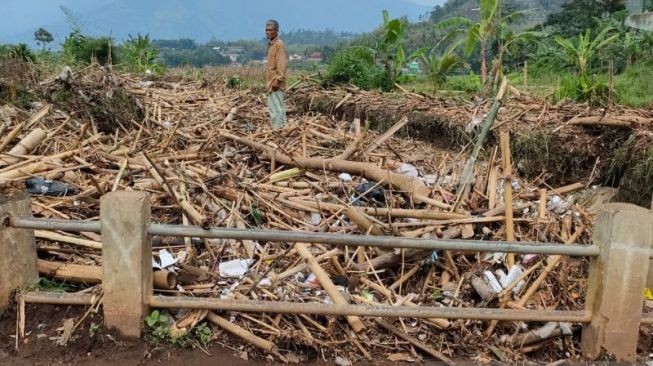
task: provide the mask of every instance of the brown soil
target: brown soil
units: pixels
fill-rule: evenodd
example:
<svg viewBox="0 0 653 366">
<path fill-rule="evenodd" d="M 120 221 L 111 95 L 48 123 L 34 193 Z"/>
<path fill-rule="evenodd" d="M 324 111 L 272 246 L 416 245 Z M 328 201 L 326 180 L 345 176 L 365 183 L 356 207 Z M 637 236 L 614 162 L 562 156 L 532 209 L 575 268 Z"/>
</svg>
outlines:
<svg viewBox="0 0 653 366">
<path fill-rule="evenodd" d="M 244 360 L 234 355 L 234 351 L 215 345 L 209 348 L 210 356 L 198 349 L 179 350 L 166 347 L 154 347 L 142 341 L 130 344 L 119 340 L 115 337 L 102 331 L 93 337 L 90 336 L 89 329 L 91 322 L 100 323 L 101 319 L 89 317 L 78 329 L 69 343 L 65 346 L 58 345 L 56 340 L 49 339 L 60 334 L 57 330 L 67 318 L 78 318 L 83 315 L 84 309 L 79 307 L 40 305 L 31 305 L 26 307 L 26 338 L 20 343 L 17 352 L 15 347 L 16 311 L 8 310 L 0 321 L 0 365 L 24 366 L 67 365 L 110 365 L 114 366 L 133 365 L 195 365 L 199 366 L 208 365 L 242 366 L 247 365 L 267 365 L 272 363 L 259 360 Z"/>
</svg>

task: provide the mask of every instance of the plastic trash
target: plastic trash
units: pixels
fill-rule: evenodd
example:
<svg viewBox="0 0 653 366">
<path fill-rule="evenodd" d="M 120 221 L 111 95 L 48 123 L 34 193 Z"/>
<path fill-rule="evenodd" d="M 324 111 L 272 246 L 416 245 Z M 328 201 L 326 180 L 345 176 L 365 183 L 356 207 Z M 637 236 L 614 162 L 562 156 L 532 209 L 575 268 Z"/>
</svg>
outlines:
<svg viewBox="0 0 653 366">
<path fill-rule="evenodd" d="M 398 169 L 397 168 L 397 173 L 411 177 L 416 178 L 420 175 L 416 167 L 410 164 L 406 163 L 402 163 Z"/>
<path fill-rule="evenodd" d="M 246 274 L 249 270 L 250 265 L 255 261 L 252 259 L 238 259 L 225 262 L 219 264 L 218 269 L 220 277 L 234 277 L 239 278 Z"/>
<path fill-rule="evenodd" d="M 551 212 L 553 212 L 557 214 L 563 214 L 568 211 L 571 207 L 571 203 L 561 197 L 557 195 L 553 195 L 547 205 L 547 210 Z"/>
<path fill-rule="evenodd" d="M 437 175 L 425 175 L 423 178 L 423 182 L 428 186 L 433 186 L 437 183 L 438 177 Z"/>
<path fill-rule="evenodd" d="M 312 225 L 319 225 L 321 221 L 321 215 L 318 213 L 313 212 L 312 214 L 311 212 L 311 221 Z"/>
<path fill-rule="evenodd" d="M 34 195 L 57 196 L 77 195 L 79 191 L 76 187 L 62 182 L 56 181 L 47 180 L 42 177 L 36 177 L 25 180 L 25 185 L 28 193 Z"/>
<path fill-rule="evenodd" d="M 501 285 L 504 289 L 509 287 L 523 275 L 523 268 L 519 265 L 514 265 L 510 270 L 507 275 L 502 272 L 504 271 L 496 271 L 500 272 L 499 277 L 499 281 Z M 526 283 L 523 279 L 520 283 L 515 286 L 512 290 L 515 294 L 519 293 Z"/>
<path fill-rule="evenodd" d="M 351 175 L 347 173 L 342 173 L 338 175 L 338 178 L 343 182 L 351 182 L 353 179 Z"/>
<path fill-rule="evenodd" d="M 511 186 L 512 184 L 512 189 L 515 191 L 519 191 L 521 188 L 520 184 L 518 180 L 513 180 Z"/>
<path fill-rule="evenodd" d="M 152 262 L 153 269 L 154 268 L 160 269 L 162 270 L 172 266 L 177 263 L 178 260 L 166 249 L 163 249 L 159 250 L 159 259 L 157 262 L 153 257 Z"/>
<path fill-rule="evenodd" d="M 356 192 L 361 195 L 367 192 L 367 194 L 363 197 L 366 198 L 371 199 L 379 203 L 385 204 L 385 191 L 383 187 L 374 182 L 368 182 L 370 181 L 359 184 L 356 188 Z"/>
<path fill-rule="evenodd" d="M 484 271 L 483 273 L 485 280 L 495 293 L 500 293 L 503 289 L 503 288 L 492 272 L 488 271 Z"/>
</svg>

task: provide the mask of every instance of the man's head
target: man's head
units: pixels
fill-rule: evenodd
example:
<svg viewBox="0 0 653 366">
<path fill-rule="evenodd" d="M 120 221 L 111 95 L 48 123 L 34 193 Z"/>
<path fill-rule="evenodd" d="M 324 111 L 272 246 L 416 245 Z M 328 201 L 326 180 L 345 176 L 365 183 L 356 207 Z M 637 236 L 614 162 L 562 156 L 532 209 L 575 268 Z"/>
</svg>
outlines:
<svg viewBox="0 0 653 366">
<path fill-rule="evenodd" d="M 275 20 L 268 20 L 266 23 L 266 35 L 269 40 L 273 40 L 274 39 L 278 36 L 279 30 L 279 23 Z"/>
</svg>

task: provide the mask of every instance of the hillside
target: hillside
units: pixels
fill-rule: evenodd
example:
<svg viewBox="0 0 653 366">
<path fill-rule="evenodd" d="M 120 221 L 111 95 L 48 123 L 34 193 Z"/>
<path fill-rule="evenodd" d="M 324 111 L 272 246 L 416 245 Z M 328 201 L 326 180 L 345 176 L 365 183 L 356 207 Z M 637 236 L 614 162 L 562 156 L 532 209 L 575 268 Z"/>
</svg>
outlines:
<svg viewBox="0 0 653 366">
<path fill-rule="evenodd" d="M 414 0 L 333 0 L 326 2 L 295 0 L 280 0 L 273 2 L 262 0 L 250 0 L 245 7 L 240 2 L 222 1 L 144 0 L 140 1 L 124 0 L 103 0 L 91 5 L 75 0 L 56 2 L 65 4 L 73 11 L 77 13 L 85 32 L 92 35 L 112 35 L 118 39 L 125 39 L 128 34 L 149 33 L 155 39 L 189 38 L 202 42 L 215 38 L 220 40 L 257 39 L 263 36 L 264 22 L 271 17 L 279 20 L 284 30 L 303 29 L 323 30 L 328 29 L 359 33 L 375 28 L 380 22 L 382 9 L 388 9 L 393 16 L 406 16 L 414 20 L 429 12 L 433 7 L 420 4 Z M 25 0 L 20 3 L 11 1 L 0 27 L 0 43 L 30 42 L 37 27 L 44 26 L 54 34 L 57 43 L 71 30 L 66 19 L 55 3 L 38 0 Z M 26 8 L 41 12 L 40 8 L 49 10 L 48 24 L 31 24 L 25 21 L 31 13 Z"/>
<path fill-rule="evenodd" d="M 504 0 L 504 6 L 514 10 L 530 10 L 529 15 L 524 23 L 535 24 L 545 21 L 548 15 L 559 11 L 562 5 L 570 0 Z M 477 17 L 478 0 L 450 0 L 442 6 L 436 6 L 434 10 L 430 13 L 430 22 L 438 22 L 449 17 L 456 16 L 463 16 L 471 18 Z"/>
</svg>

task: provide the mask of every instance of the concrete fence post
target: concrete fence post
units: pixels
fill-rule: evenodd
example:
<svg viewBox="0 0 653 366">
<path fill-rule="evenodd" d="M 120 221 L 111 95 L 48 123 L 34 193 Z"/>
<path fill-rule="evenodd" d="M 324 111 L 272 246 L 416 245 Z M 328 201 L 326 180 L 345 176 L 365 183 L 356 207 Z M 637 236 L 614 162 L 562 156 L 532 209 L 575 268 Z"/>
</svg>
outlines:
<svg viewBox="0 0 653 366">
<path fill-rule="evenodd" d="M 115 329 L 122 337 L 135 339 L 140 337 L 144 318 L 147 314 L 149 298 L 153 295 L 152 284 L 152 261 L 151 240 L 147 232 L 150 222 L 151 210 L 148 195 L 143 192 L 134 192 L 116 191 L 103 196 L 101 200 L 100 211 L 102 242 L 102 271 L 104 298 L 103 302 L 105 326 L 110 329 Z"/>
<path fill-rule="evenodd" d="M 607 204 L 600 209 L 594 228 L 593 242 L 601 247 L 601 256 L 592 259 L 590 266 L 589 283 L 585 307 L 592 312 L 592 321 L 583 327 L 581 346 L 584 356 L 594 359 L 600 356 L 603 351 L 615 356 L 618 362 L 636 362 L 637 343 L 643 304 L 643 291 L 646 284 L 649 264 L 649 257 L 653 240 L 653 221 L 650 210 L 628 204 Z"/>
<path fill-rule="evenodd" d="M 9 217 L 31 217 L 31 205 L 29 196 L 25 192 L 9 197 L 0 197 L 0 315 L 10 303 L 13 291 L 20 288 L 38 282 L 38 276 L 37 255 L 33 230 L 12 228 L 7 225 Z"/>
</svg>

